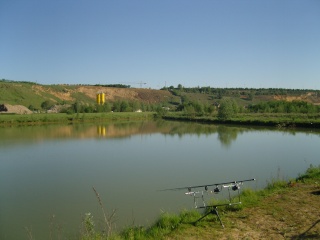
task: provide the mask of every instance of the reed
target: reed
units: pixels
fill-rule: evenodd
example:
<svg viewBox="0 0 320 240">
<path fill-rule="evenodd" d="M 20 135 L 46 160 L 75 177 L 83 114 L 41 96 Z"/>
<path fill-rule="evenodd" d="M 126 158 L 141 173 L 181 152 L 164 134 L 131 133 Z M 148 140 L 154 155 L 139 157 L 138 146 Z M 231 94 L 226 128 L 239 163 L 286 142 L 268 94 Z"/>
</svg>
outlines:
<svg viewBox="0 0 320 240">
<path fill-rule="evenodd" d="M 109 217 L 106 211 L 102 202 L 102 200 L 99 194 L 95 188 L 93 187 L 92 187 L 95 194 L 97 198 L 101 209 L 104 217 L 105 229 L 107 233 L 107 235 L 109 238 L 112 234 L 114 221 L 114 217 L 116 212 L 115 208 L 110 215 Z"/>
</svg>

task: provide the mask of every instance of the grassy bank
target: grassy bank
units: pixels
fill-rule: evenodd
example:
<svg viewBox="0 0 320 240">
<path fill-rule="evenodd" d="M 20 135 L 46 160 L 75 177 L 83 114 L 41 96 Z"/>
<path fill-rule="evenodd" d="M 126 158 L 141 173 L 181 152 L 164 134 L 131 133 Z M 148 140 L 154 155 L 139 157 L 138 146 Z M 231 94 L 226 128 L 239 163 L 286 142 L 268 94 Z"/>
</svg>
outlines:
<svg viewBox="0 0 320 240">
<path fill-rule="evenodd" d="M 319 199 L 320 191 L 320 167 L 315 167 L 311 166 L 304 174 L 289 182 L 281 181 L 271 181 L 265 189 L 257 191 L 247 189 L 242 191 L 241 196 L 241 200 L 243 204 L 239 205 L 220 207 L 219 212 L 225 227 L 223 229 L 215 215 L 210 215 L 197 223 L 193 224 L 202 216 L 198 211 L 182 211 L 179 215 L 163 213 L 153 225 L 147 228 L 143 227 L 130 227 L 117 234 L 106 234 L 107 230 L 100 232 L 94 230 L 94 223 L 90 217 L 84 220 L 83 231 L 80 237 L 81 240 L 100 239 L 113 239 L 117 240 L 124 239 L 320 239 L 320 222 L 319 215 L 320 203 Z M 106 219 L 106 230 L 109 226 L 107 217 Z"/>
<path fill-rule="evenodd" d="M 32 125 L 36 124 L 59 123 L 71 123 L 88 122 L 111 121 L 136 120 L 141 120 L 152 119 L 155 113 L 148 112 L 140 113 L 132 112 L 124 113 L 112 112 L 110 113 L 82 113 L 76 114 L 56 113 L 44 114 L 46 113 L 40 114 L 26 114 L 22 115 L 14 114 L 0 114 L 0 126 L 15 125 Z"/>
<path fill-rule="evenodd" d="M 292 114 L 274 113 L 270 114 L 248 113 L 238 114 L 228 119 L 224 120 L 219 119 L 216 115 L 208 116 L 187 115 L 180 112 L 168 112 L 160 117 L 166 120 L 191 121 L 202 123 L 227 124 L 261 126 L 271 126 L 281 128 L 287 127 L 292 128 L 298 127 L 301 128 L 320 128 L 320 114 Z M 137 112 L 111 112 L 107 113 L 79 113 L 75 114 L 57 113 L 27 114 L 22 115 L 16 114 L 0 114 L 0 126 L 13 125 L 28 125 L 54 123 L 71 123 L 88 122 L 111 121 L 138 120 L 153 119 L 155 113 L 151 112 L 145 112 L 141 113 Z"/>
<path fill-rule="evenodd" d="M 270 114 L 264 113 L 248 113 L 238 114 L 234 116 L 224 120 L 219 119 L 216 115 L 210 116 L 196 116 L 188 115 L 181 113 L 168 113 L 163 116 L 163 119 L 169 120 L 190 121 L 219 124 L 228 124 L 243 125 L 266 126 L 272 126 L 281 128 L 284 127 L 288 127 L 292 128 L 296 127 L 307 128 L 320 128 L 320 114 L 299 114 L 269 113 Z"/>
</svg>

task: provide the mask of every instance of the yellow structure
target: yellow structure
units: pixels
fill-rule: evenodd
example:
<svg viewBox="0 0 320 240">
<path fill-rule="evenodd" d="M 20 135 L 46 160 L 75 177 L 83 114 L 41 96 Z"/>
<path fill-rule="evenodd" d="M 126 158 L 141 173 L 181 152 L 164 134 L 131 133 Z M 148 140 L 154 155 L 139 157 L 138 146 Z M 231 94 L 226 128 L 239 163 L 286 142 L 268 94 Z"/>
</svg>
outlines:
<svg viewBox="0 0 320 240">
<path fill-rule="evenodd" d="M 101 93 L 100 96 L 100 100 L 101 104 L 104 104 L 105 102 L 105 93 Z"/>
<path fill-rule="evenodd" d="M 96 97 L 97 104 L 100 104 L 101 102 L 100 94 L 98 93 Z"/>
<path fill-rule="evenodd" d="M 99 104 L 100 106 L 100 104 L 104 104 L 105 102 L 105 93 L 97 93 L 96 100 L 98 105 Z"/>
</svg>

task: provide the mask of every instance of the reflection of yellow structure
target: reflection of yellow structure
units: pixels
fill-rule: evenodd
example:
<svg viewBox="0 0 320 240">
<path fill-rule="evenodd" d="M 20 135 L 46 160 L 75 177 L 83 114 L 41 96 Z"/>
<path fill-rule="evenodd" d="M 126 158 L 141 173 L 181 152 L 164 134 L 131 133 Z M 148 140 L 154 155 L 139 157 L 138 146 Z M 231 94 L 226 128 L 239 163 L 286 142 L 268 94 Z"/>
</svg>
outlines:
<svg viewBox="0 0 320 240">
<path fill-rule="evenodd" d="M 99 136 L 106 136 L 106 127 L 102 126 L 98 126 L 97 128 L 97 132 Z"/>
<path fill-rule="evenodd" d="M 105 103 L 105 93 L 98 93 L 96 97 L 97 104 L 100 104 L 98 105 L 103 104 Z"/>
</svg>

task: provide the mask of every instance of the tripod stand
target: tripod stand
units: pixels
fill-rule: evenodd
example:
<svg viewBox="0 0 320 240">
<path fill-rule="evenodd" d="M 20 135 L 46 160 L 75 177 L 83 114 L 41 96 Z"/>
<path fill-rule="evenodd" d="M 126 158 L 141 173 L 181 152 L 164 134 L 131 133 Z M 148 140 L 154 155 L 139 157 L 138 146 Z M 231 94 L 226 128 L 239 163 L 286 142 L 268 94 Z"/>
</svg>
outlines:
<svg viewBox="0 0 320 240">
<path fill-rule="evenodd" d="M 210 214 L 213 214 L 217 216 L 218 220 L 219 220 L 222 227 L 224 228 L 224 224 L 223 224 L 218 211 L 218 207 L 221 206 L 229 206 L 239 204 L 241 204 L 240 200 L 239 202 L 228 203 L 222 204 L 213 205 L 205 206 L 198 207 L 198 208 L 209 209 L 209 211 L 204 215 L 196 221 L 193 223 L 195 224 Z"/>
<path fill-rule="evenodd" d="M 197 220 L 194 224 L 195 224 L 210 214 L 212 214 L 216 215 L 219 220 L 222 227 L 224 228 L 224 226 L 222 222 L 219 214 L 218 209 L 217 207 L 222 205 L 212 205 L 214 206 L 210 206 L 198 207 L 201 208 L 209 209 L 209 211 L 203 216 Z M 224 205 L 228 205 L 230 204 L 226 204 Z"/>
</svg>

